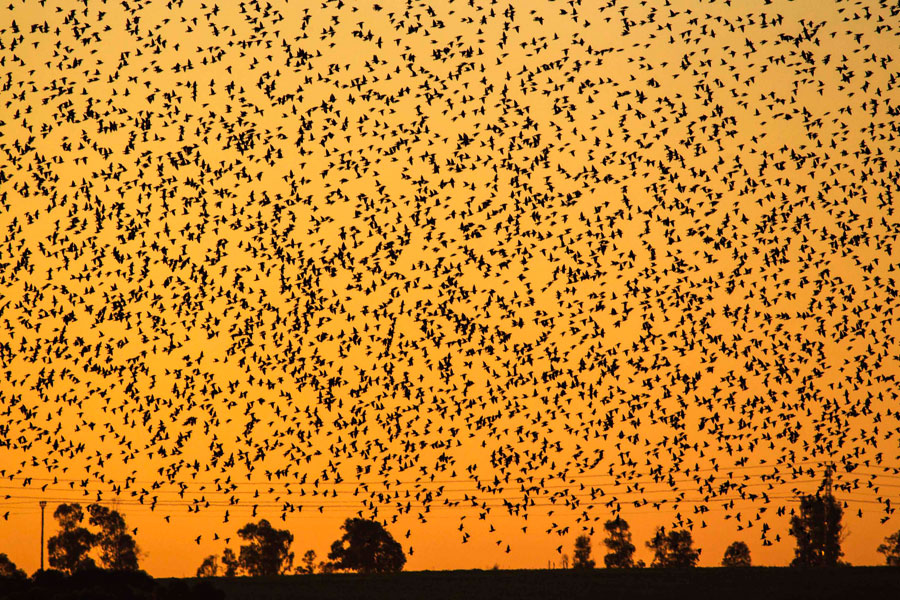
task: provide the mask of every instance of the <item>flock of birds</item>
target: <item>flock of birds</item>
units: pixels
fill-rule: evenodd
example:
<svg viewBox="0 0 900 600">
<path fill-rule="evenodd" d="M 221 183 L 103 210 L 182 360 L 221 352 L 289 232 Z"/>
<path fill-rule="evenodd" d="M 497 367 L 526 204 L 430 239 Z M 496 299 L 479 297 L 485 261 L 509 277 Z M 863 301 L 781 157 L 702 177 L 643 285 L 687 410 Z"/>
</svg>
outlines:
<svg viewBox="0 0 900 600">
<path fill-rule="evenodd" d="M 609 0 L 392 2 L 363 7 L 354 2 L 212 4 L 11 0 L 0 17 L 0 400 L 0 470 L 7 503 L 67 489 L 93 500 L 126 499 L 153 509 L 172 510 L 169 498 L 197 512 L 212 506 L 281 512 L 340 506 L 387 521 L 445 506 L 470 506 L 488 526 L 503 515 L 558 510 L 550 530 L 562 534 L 630 507 L 673 508 L 676 524 L 698 527 L 714 504 L 768 541 L 772 514 L 784 515 L 801 479 L 818 482 L 827 464 L 850 502 L 859 488 L 888 520 L 895 509 L 881 475 L 898 472 L 897 212 L 900 184 L 897 52 L 900 12 L 895 2 L 714 2 Z"/>
</svg>

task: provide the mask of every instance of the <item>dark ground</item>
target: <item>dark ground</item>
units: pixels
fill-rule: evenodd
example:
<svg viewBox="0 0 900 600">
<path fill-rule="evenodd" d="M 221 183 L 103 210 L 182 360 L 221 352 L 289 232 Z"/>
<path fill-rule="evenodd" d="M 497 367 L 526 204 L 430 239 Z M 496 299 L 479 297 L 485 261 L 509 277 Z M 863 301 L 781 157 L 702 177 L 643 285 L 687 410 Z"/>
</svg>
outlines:
<svg viewBox="0 0 900 600">
<path fill-rule="evenodd" d="M 357 575 L 345 574 L 288 576 L 276 578 L 218 578 L 211 580 L 214 586 L 224 591 L 228 600 L 269 600 L 296 599 L 334 600 L 372 599 L 397 600 L 412 599 L 421 600 L 556 599 L 567 600 L 658 599 L 681 598 L 735 600 L 747 598 L 767 600 L 794 599 L 826 599 L 865 600 L 900 599 L 900 568 L 882 567 L 843 567 L 831 569 L 759 568 L 742 569 L 702 568 L 683 570 L 644 569 L 620 571 L 600 569 L 589 571 L 558 570 L 409 572 L 392 575 Z"/>
</svg>

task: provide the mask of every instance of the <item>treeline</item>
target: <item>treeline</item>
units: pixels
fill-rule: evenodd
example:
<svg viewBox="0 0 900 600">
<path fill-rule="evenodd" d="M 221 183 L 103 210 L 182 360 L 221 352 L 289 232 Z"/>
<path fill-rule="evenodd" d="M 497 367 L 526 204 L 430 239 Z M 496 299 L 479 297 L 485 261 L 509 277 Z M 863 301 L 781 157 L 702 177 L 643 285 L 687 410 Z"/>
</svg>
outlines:
<svg viewBox="0 0 900 600">
<path fill-rule="evenodd" d="M 95 567 L 84 567 L 70 575 L 54 569 L 38 571 L 28 578 L 21 570 L 14 576 L 0 575 L 0 600 L 186 600 L 225 600 L 225 593 L 209 581 L 157 580 L 142 571 L 119 571 L 102 569 Z"/>
<path fill-rule="evenodd" d="M 0 600 L 84 600 L 88 599 L 133 600 L 224 600 L 224 593 L 208 582 L 158 581 L 139 569 L 140 551 L 133 537 L 137 530 L 128 528 L 122 514 L 99 504 L 91 504 L 84 509 L 78 504 L 59 504 L 53 515 L 59 524 L 59 532 L 47 540 L 47 553 L 50 569 L 37 571 L 30 578 L 10 560 L 6 554 L 0 554 Z"/>
<path fill-rule="evenodd" d="M 52 568 L 69 574 L 98 567 L 113 571 L 137 571 L 139 550 L 132 535 L 136 530 L 129 532 L 123 516 L 117 511 L 98 504 L 92 504 L 87 507 L 88 523 L 94 530 L 83 526 L 85 512 L 79 504 L 59 504 L 53 515 L 59 523 L 61 531 L 47 540 L 48 563 Z M 98 550 L 99 565 L 90 554 L 93 550 Z"/>
<path fill-rule="evenodd" d="M 799 511 L 791 517 L 789 534 L 795 538 L 795 556 L 791 563 L 791 567 L 823 567 L 845 565 L 841 543 L 845 536 L 843 524 L 843 506 L 829 493 L 801 496 Z M 685 529 L 667 530 L 660 526 L 646 545 L 653 553 L 651 567 L 670 568 L 695 567 L 703 550 L 695 549 L 691 532 Z M 640 568 L 646 566 L 642 560 L 634 561 L 635 548 L 628 523 L 621 516 L 604 523 L 606 535 L 603 543 L 607 550 L 604 560 L 606 568 Z M 742 541 L 735 541 L 727 547 L 720 564 L 725 567 L 747 567 L 752 565 L 749 547 Z M 591 557 L 591 537 L 582 534 L 575 541 L 572 569 L 593 569 L 597 565 Z M 876 550 L 884 555 L 888 566 L 900 566 L 900 531 L 887 537 Z M 568 568 L 568 557 L 563 555 L 563 566 Z"/>
<path fill-rule="evenodd" d="M 375 573 L 400 572 L 407 561 L 401 546 L 379 522 L 360 518 L 352 518 L 345 521 L 342 527 L 342 536 L 332 544 L 327 561 L 317 562 L 316 552 L 309 550 L 303 555 L 301 564 L 294 567 L 295 554 L 289 550 L 294 538 L 289 530 L 276 529 L 265 519 L 246 525 L 236 533 L 244 542 L 237 554 L 230 548 L 226 548 L 222 555 L 210 555 L 203 560 L 197 572 L 197 577 L 234 576 L 240 575 L 255 576 L 268 576 L 292 573 L 301 574 L 342 572 Z"/>
<path fill-rule="evenodd" d="M 701 549 L 695 549 L 691 532 L 684 529 L 666 531 L 664 527 L 659 527 L 652 538 L 645 545 L 653 551 L 654 557 L 650 566 L 658 568 L 684 568 L 696 566 L 701 553 Z M 605 568 L 619 569 L 642 568 L 646 566 L 643 560 L 634 560 L 635 545 L 633 544 L 629 524 L 619 516 L 603 524 L 606 534 L 603 543 L 607 551 L 603 559 Z M 575 569 L 594 569 L 597 563 L 591 558 L 592 544 L 590 535 L 581 535 L 576 538 L 572 563 L 571 567 Z M 730 545 L 725 554 L 721 565 L 728 567 L 751 566 L 749 547 L 741 540 Z M 563 567 L 568 568 L 568 557 L 563 554 Z"/>
<path fill-rule="evenodd" d="M 60 504 L 53 514 L 59 524 L 59 532 L 47 540 L 49 570 L 40 570 L 29 577 L 4 554 L 0 554 L 0 600 L 83 600 L 96 598 L 106 600 L 224 600 L 224 593 L 207 580 L 192 582 L 181 580 L 158 581 L 139 569 L 140 551 L 122 515 L 101 505 L 91 504 L 85 510 L 78 504 Z M 214 554 L 203 560 L 197 574 L 200 578 L 243 575 L 253 577 L 301 573 L 349 571 L 363 573 L 400 572 L 407 561 L 402 548 L 379 522 L 361 519 L 347 519 L 342 527 L 342 536 L 333 543 L 327 560 L 317 564 L 314 551 L 306 551 L 300 566 L 293 570 L 294 553 L 289 550 L 294 536 L 288 531 L 274 528 L 266 519 L 254 523 L 248 523 L 237 532 L 244 542 L 236 552 L 228 547 L 221 558 Z"/>
<path fill-rule="evenodd" d="M 265 519 L 248 523 L 237 532 L 242 544 L 235 550 L 227 547 L 222 555 L 211 555 L 202 560 L 196 577 L 264 576 L 340 572 L 377 573 L 400 572 L 406 564 L 406 557 L 400 545 L 380 522 L 352 517 L 343 523 L 341 537 L 333 542 L 326 560 L 318 561 L 314 551 L 307 550 L 296 565 L 291 547 L 294 538 L 290 531 L 275 528 Z M 121 513 L 98 504 L 91 504 L 84 509 L 78 504 L 60 504 L 52 514 L 59 524 L 59 531 L 47 541 L 49 570 L 36 572 L 30 579 L 4 554 L 0 554 L 0 582 L 4 589 L 25 585 L 25 581 L 51 587 L 68 579 L 86 582 L 98 581 L 110 573 L 118 573 L 116 581 L 126 581 L 125 573 L 133 573 L 138 584 L 149 577 L 139 569 L 140 550 L 134 539 L 138 529 L 129 529 Z M 798 510 L 791 516 L 789 533 L 796 539 L 794 566 L 807 567 L 842 565 L 843 507 L 832 495 L 827 493 L 802 496 Z M 696 567 L 702 551 L 695 547 L 690 530 L 659 527 L 645 546 L 654 553 L 650 567 Z M 617 516 L 605 523 L 603 567 L 612 568 L 641 568 L 647 565 L 633 557 L 636 549 L 628 522 Z M 588 570 L 597 566 L 592 557 L 592 541 L 588 535 L 576 538 L 572 562 L 563 554 L 562 566 Z M 734 541 L 725 552 L 720 563 L 727 567 L 751 566 L 750 549 L 744 541 Z M 900 566 L 900 535 L 899 531 L 888 536 L 877 549 L 889 566 Z"/>
</svg>

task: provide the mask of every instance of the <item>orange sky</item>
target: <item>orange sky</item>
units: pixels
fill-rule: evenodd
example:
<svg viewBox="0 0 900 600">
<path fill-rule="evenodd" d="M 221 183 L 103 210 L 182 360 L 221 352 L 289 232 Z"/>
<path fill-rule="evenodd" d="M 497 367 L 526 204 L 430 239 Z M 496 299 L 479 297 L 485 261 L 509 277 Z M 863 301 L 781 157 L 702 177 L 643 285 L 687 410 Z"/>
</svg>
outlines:
<svg viewBox="0 0 900 600">
<path fill-rule="evenodd" d="M 639 557 L 651 561 L 643 543 L 656 525 L 692 526 L 703 565 L 715 565 L 731 540 L 747 540 L 757 564 L 786 564 L 793 554 L 787 524 L 797 493 L 816 489 L 827 461 L 836 464 L 837 497 L 847 502 L 845 557 L 854 564 L 878 564 L 877 544 L 900 526 L 893 512 L 900 484 L 895 375 L 898 369 L 894 196 L 898 193 L 895 14 L 873 2 L 671 3 L 472 2 L 292 5 L 221 3 L 198 8 L 124 2 L 72 7 L 51 1 L 15 3 L 0 16 L 0 62 L 9 75 L 0 88 L 0 422 L 1 550 L 29 572 L 38 566 L 39 500 L 68 501 L 118 503 L 146 554 L 140 564 L 153 575 L 188 575 L 251 517 L 265 517 L 294 531 L 297 557 L 311 547 L 323 558 L 344 517 L 377 513 L 409 550 L 409 569 L 544 567 L 617 510 L 632 524 Z"/>
</svg>

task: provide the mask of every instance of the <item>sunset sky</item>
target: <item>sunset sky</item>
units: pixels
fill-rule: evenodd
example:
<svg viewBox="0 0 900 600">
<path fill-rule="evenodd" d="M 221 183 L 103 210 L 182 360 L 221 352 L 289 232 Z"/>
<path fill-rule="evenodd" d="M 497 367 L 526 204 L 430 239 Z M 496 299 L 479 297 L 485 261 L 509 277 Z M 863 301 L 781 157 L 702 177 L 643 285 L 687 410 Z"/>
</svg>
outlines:
<svg viewBox="0 0 900 600">
<path fill-rule="evenodd" d="M 639 559 L 652 560 L 644 544 L 657 526 L 691 528 L 704 567 L 717 565 L 731 541 L 747 541 L 755 564 L 788 565 L 794 553 L 787 526 L 799 494 L 815 492 L 832 464 L 836 497 L 845 503 L 845 559 L 854 564 L 880 564 L 877 546 L 900 527 L 897 283 L 900 177 L 898 142 L 898 9 L 889 2 L 752 1 L 468 2 L 81 2 L 15 1 L 0 11 L 0 522 L 0 549 L 29 574 L 39 567 L 40 500 L 47 500 L 47 537 L 57 530 L 51 513 L 59 502 L 102 502 L 123 512 L 143 553 L 141 566 L 154 576 L 191 576 L 205 556 L 239 546 L 236 529 L 261 517 L 293 532 L 296 561 L 311 547 L 323 560 L 344 519 L 359 515 L 382 520 L 408 553 L 407 569 L 544 568 L 570 555 L 576 535 L 592 532 L 595 558 L 602 562 L 602 524 L 618 513 L 631 523 Z"/>
</svg>

